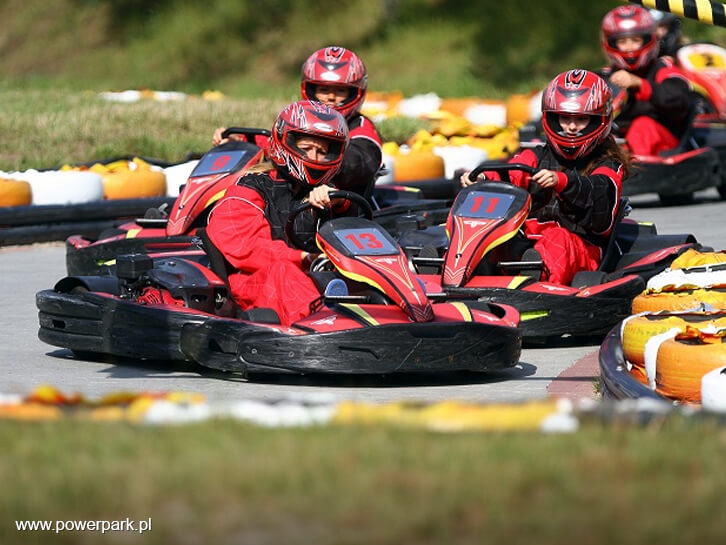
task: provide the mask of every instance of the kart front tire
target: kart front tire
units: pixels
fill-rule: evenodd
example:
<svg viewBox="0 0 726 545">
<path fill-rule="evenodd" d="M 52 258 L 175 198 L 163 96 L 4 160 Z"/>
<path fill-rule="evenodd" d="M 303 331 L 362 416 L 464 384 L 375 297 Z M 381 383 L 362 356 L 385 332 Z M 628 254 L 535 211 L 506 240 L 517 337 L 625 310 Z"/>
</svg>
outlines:
<svg viewBox="0 0 726 545">
<path fill-rule="evenodd" d="M 676 206 L 680 205 L 689 204 L 693 202 L 693 192 L 684 192 L 686 193 L 668 194 L 659 194 L 660 203 L 664 206 Z"/>
</svg>

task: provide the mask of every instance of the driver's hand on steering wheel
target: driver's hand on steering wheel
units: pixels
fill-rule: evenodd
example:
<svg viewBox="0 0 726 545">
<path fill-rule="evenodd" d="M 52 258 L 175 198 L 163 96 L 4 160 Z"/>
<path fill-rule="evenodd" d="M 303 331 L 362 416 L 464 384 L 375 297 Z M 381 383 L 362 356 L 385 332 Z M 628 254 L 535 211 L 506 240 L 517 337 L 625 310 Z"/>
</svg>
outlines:
<svg viewBox="0 0 726 545">
<path fill-rule="evenodd" d="M 223 138 L 223 133 L 228 127 L 218 127 L 214 132 L 212 140 L 213 146 L 217 146 L 228 142 L 231 140 L 244 140 L 244 136 L 237 134 L 233 134 L 227 138 Z"/>
<path fill-rule="evenodd" d="M 220 145 L 229 141 L 228 137 L 223 139 L 222 134 L 226 129 L 226 127 L 218 127 L 214 132 L 212 140 L 213 145 L 216 146 Z"/>
<path fill-rule="evenodd" d="M 482 180 L 486 179 L 485 175 L 486 174 L 482 173 L 478 176 L 476 181 L 472 181 L 468 178 L 471 171 L 464 171 L 460 176 L 459 180 L 462 187 L 466 187 L 475 183 Z"/>
<path fill-rule="evenodd" d="M 628 89 L 634 88 L 637 89 L 641 87 L 642 83 L 642 79 L 636 75 L 631 73 L 624 69 L 620 69 L 610 75 L 610 81 L 621 88 Z"/>
<path fill-rule="evenodd" d="M 338 205 L 345 202 L 345 199 L 335 199 L 331 201 L 329 193 L 337 190 L 335 188 L 325 185 L 315 187 L 309 194 L 308 199 L 309 203 L 316 208 L 323 209 Z"/>
<path fill-rule="evenodd" d="M 557 185 L 558 181 L 558 174 L 556 171 L 543 169 L 538 171 L 531 177 L 531 181 L 536 183 L 543 188 L 553 188 Z"/>
</svg>

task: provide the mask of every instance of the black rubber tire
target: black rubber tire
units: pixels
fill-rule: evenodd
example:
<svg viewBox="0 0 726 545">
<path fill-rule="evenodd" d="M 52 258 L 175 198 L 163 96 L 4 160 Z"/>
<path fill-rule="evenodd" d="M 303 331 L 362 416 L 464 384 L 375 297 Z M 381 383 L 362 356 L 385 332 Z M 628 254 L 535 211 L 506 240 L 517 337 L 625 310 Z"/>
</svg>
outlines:
<svg viewBox="0 0 726 545">
<path fill-rule="evenodd" d="M 693 203 L 693 192 L 686 192 L 688 193 L 668 194 L 659 194 L 660 203 L 664 206 L 676 206 Z"/>
</svg>

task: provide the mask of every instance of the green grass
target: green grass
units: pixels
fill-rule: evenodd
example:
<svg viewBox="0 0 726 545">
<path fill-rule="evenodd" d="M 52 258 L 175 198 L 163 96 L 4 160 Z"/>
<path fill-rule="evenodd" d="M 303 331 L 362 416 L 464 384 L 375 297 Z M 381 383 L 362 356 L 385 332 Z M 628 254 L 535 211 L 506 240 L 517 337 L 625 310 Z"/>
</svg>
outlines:
<svg viewBox="0 0 726 545">
<path fill-rule="evenodd" d="M 272 99 L 207 101 L 199 99 L 165 103 L 149 100 L 126 104 L 109 102 L 101 99 L 94 93 L 71 93 L 59 91 L 20 91 L 0 90 L 0 132 L 3 136 L 3 147 L 0 151 L 0 170 L 21 170 L 56 166 L 67 162 L 76 163 L 128 154 L 144 155 L 172 161 L 181 160 L 190 152 L 203 152 L 211 147 L 211 137 L 215 127 L 232 125 L 268 128 L 287 101 Z"/>
<path fill-rule="evenodd" d="M 4 492 L 0 497 L 0 543 L 96 543 L 99 535 L 67 532 L 52 536 L 40 532 L 19 534 L 14 520 L 108 520 L 153 518 L 152 532 L 141 537 L 131 534 L 113 541 L 155 543 L 289 543 L 348 544 L 504 543 L 517 544 L 604 543 L 634 544 L 719 543 L 726 538 L 722 517 L 726 476 L 721 468 L 726 435 L 723 426 L 678 418 L 644 427 L 590 423 L 575 435 L 553 436 L 526 433 L 442 435 L 421 431 L 386 428 L 329 428 L 266 430 L 228 421 L 164 428 L 80 422 L 32 423 L 0 422 L 0 478 Z"/>
<path fill-rule="evenodd" d="M 11 90 L 0 87 L 0 132 L 3 136 L 3 144 L 0 150 L 0 170 L 8 171 L 56 167 L 66 163 L 79 163 L 130 154 L 174 161 L 182 160 L 189 152 L 203 152 L 211 148 L 211 137 L 215 127 L 232 125 L 269 129 L 278 113 L 288 102 L 283 99 L 227 99 L 220 101 L 209 101 L 193 98 L 180 102 L 163 102 L 145 100 L 135 103 L 115 103 L 100 99 L 96 93 L 43 90 Z M 430 123 L 424 120 L 400 118 L 382 121 L 376 125 L 384 141 L 403 142 L 420 128 L 430 128 Z"/>
</svg>

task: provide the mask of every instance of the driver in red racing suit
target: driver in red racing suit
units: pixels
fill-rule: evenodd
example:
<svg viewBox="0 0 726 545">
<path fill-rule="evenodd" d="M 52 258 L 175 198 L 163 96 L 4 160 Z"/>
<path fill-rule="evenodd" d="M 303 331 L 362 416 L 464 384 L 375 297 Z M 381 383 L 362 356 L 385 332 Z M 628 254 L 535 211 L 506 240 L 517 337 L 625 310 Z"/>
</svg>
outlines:
<svg viewBox="0 0 726 545">
<path fill-rule="evenodd" d="M 627 154 L 614 140 L 610 133 L 612 121 L 612 97 L 606 82 L 594 73 L 586 70 L 575 69 L 560 74 L 548 84 L 542 98 L 543 126 L 547 143 L 534 149 L 525 149 L 511 159 L 509 163 L 521 163 L 541 169 L 532 176 L 518 171 L 508 173 L 511 183 L 528 190 L 532 197 L 532 209 L 524 226 L 525 236 L 534 242 L 534 249 L 526 250 L 523 260 L 542 260 L 544 267 L 544 279 L 554 283 L 569 284 L 577 271 L 596 270 L 601 260 L 602 247 L 613 228 L 620 198 L 622 181 L 629 164 Z M 500 179 L 497 172 L 485 172 L 479 178 Z M 462 186 L 472 184 L 466 172 L 460 178 Z"/>
<path fill-rule="evenodd" d="M 301 95 L 303 99 L 319 101 L 335 109 L 343 115 L 347 121 L 350 139 L 340 170 L 333 180 L 333 184 L 337 188 L 356 192 L 370 200 L 378 171 L 382 164 L 381 140 L 372 121 L 359 112 L 364 102 L 367 88 L 367 70 L 361 59 L 353 52 L 343 47 L 331 46 L 316 50 L 302 65 Z M 221 136 L 225 128 L 220 126 L 214 133 L 212 142 L 215 146 L 225 142 Z"/>
<path fill-rule="evenodd" d="M 654 155 L 677 147 L 681 137 L 687 129 L 688 113 L 694 102 L 691 86 L 685 74 L 675 66 L 671 57 L 658 57 L 659 47 L 655 21 L 648 10 L 639 6 L 619 6 L 606 14 L 602 22 L 602 48 L 612 65 L 600 71 L 600 75 L 611 83 L 621 88 L 623 97 L 617 116 L 618 131 L 623 134 L 631 151 L 638 155 Z"/>
<path fill-rule="evenodd" d="M 336 111 L 320 103 L 303 100 L 290 105 L 280 113 L 274 124 L 270 141 L 270 164 L 254 173 L 243 175 L 211 211 L 207 227 L 207 234 L 214 245 L 236 270 L 228 276 L 228 283 L 235 301 L 244 310 L 251 308 L 271 308 L 276 311 L 283 325 L 289 325 L 309 314 L 309 306 L 320 294 L 305 271 L 316 255 L 291 247 L 284 228 L 290 210 L 307 199 L 316 208 L 332 207 L 334 212 L 346 213 L 346 202 L 330 202 L 329 193 L 334 189 L 327 184 L 339 169 L 348 141 L 348 131 L 344 118 Z M 309 241 L 311 250 L 316 228 L 315 216 L 311 212 L 298 215 L 294 230 L 300 237 Z"/>
</svg>

